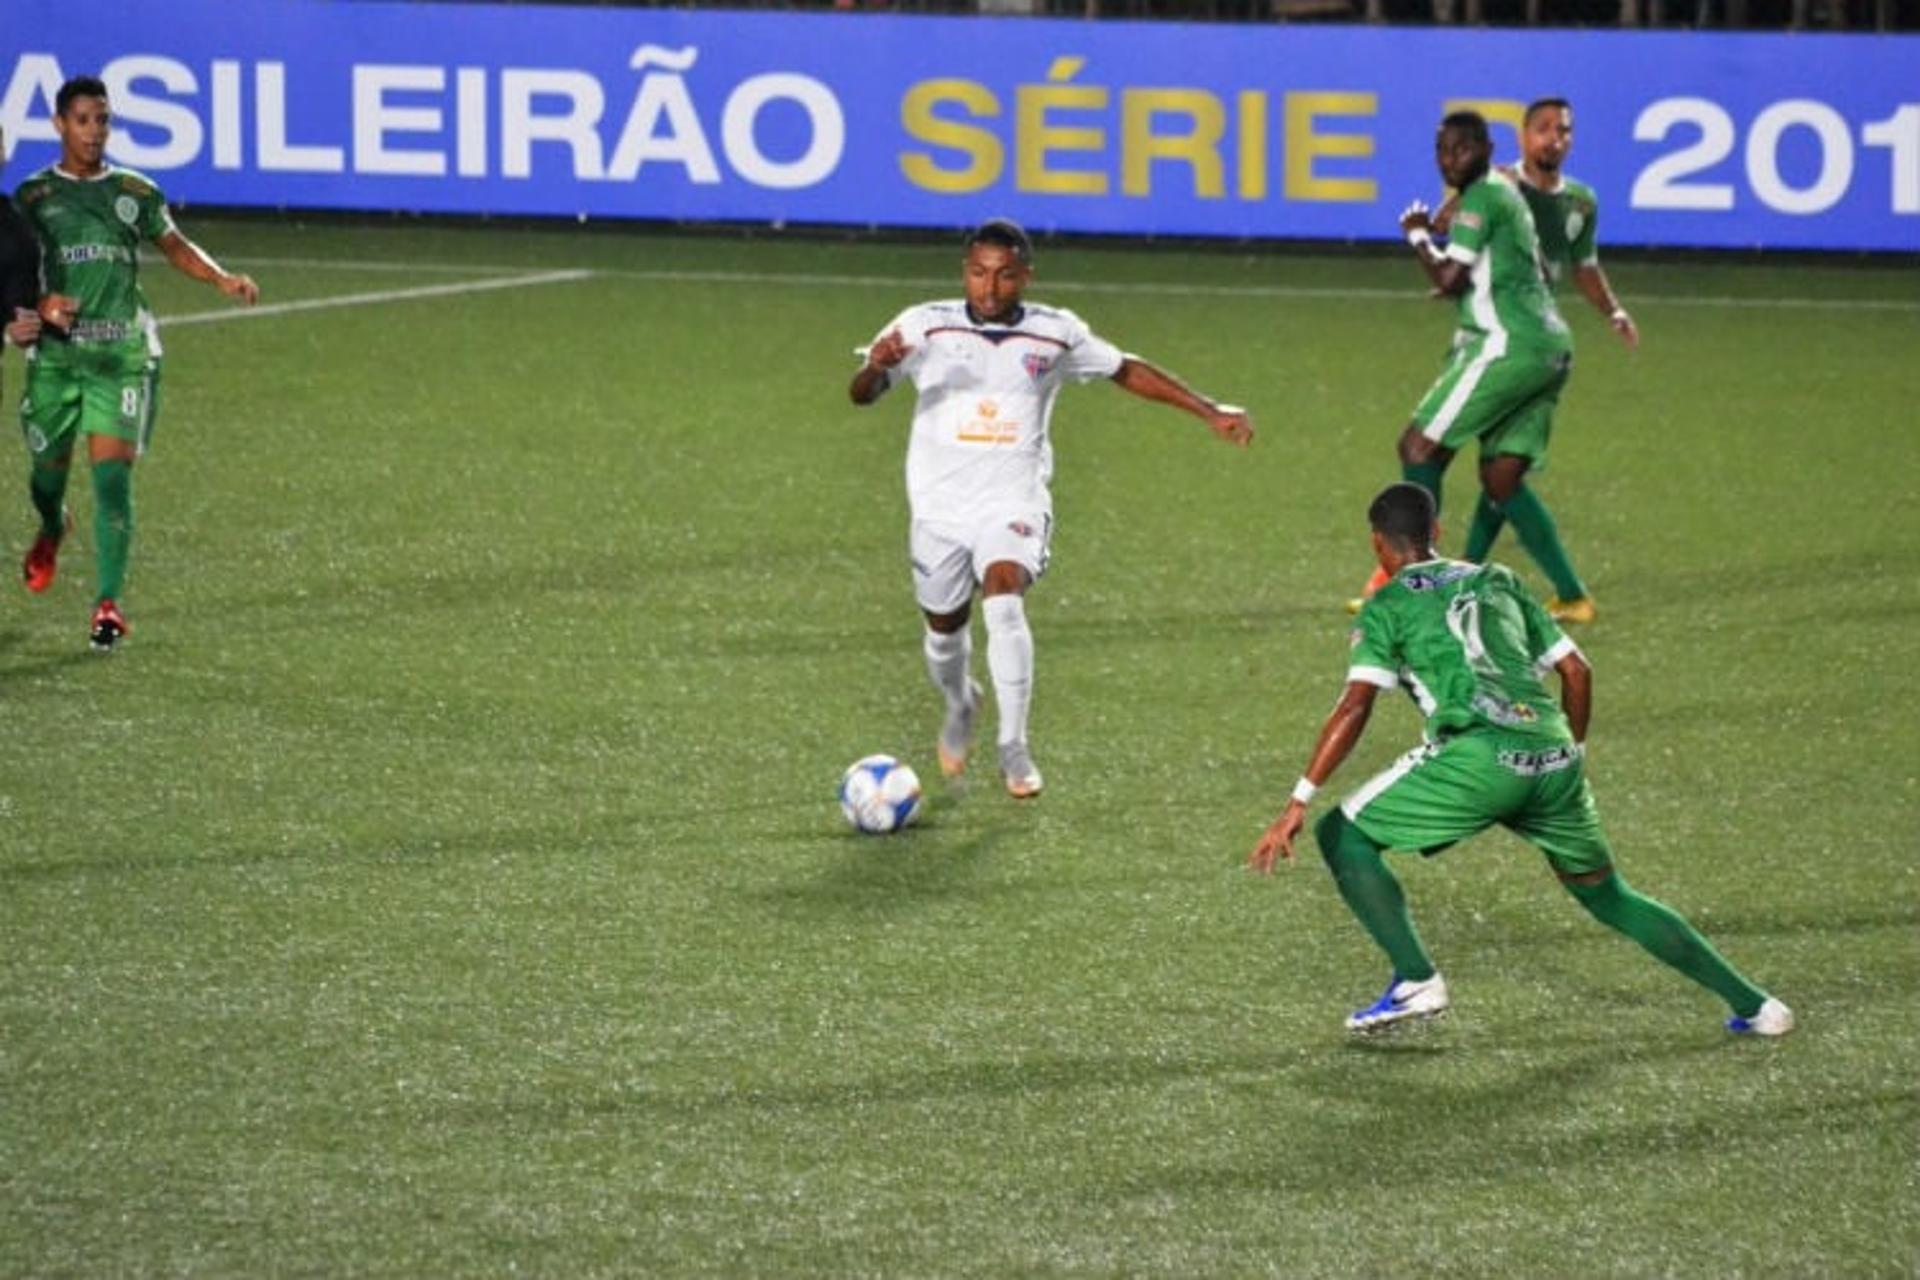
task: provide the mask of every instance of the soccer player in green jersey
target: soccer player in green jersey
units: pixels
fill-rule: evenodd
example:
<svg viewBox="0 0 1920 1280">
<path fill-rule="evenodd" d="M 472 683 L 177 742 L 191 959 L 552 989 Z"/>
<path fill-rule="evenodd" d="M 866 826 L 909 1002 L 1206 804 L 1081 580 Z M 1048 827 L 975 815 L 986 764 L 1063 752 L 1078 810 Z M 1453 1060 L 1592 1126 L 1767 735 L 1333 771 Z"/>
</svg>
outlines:
<svg viewBox="0 0 1920 1280">
<path fill-rule="evenodd" d="M 1504 171 L 1517 182 L 1534 218 L 1542 259 L 1551 287 L 1569 278 L 1630 349 L 1637 348 L 1640 335 L 1633 319 L 1617 298 L 1599 261 L 1597 246 L 1598 198 L 1591 187 L 1564 173 L 1563 166 L 1573 141 L 1573 112 L 1566 99 L 1553 97 L 1536 100 L 1527 107 L 1521 128 L 1522 162 Z M 1506 522 L 1506 505 L 1482 491 L 1466 543 L 1465 557 L 1474 562 L 1485 561 Z M 1557 598 L 1552 609 L 1559 621 L 1591 622 L 1597 613 L 1590 595 Z"/>
<path fill-rule="evenodd" d="M 15 194 L 17 202 L 41 240 L 46 293 L 38 307 L 46 326 L 31 356 L 21 417 L 31 460 L 29 489 L 41 526 L 22 566 L 28 590 L 43 593 L 54 581 L 58 548 L 66 526 L 64 499 L 73 451 L 80 437 L 86 437 L 96 506 L 94 523 L 98 578 L 89 638 L 94 649 L 109 652 L 130 629 L 117 601 L 124 587 L 133 527 L 130 474 L 150 438 L 157 408 L 161 352 L 155 320 L 139 283 L 138 247 L 148 241 L 178 270 L 250 306 L 258 300 L 258 287 L 249 276 L 227 272 L 175 227 L 160 189 L 143 175 L 105 161 L 112 120 L 106 88 L 100 79 L 85 75 L 65 82 L 56 95 L 55 127 L 62 147 L 60 161 L 26 179 Z"/>
<path fill-rule="evenodd" d="M 1514 180 L 1491 169 L 1491 141 L 1483 116 L 1461 111 L 1444 118 L 1436 142 L 1437 163 L 1445 183 L 1459 192 L 1445 249 L 1435 243 L 1430 212 L 1418 202 L 1402 215 L 1401 227 L 1436 291 L 1457 300 L 1457 331 L 1448 364 L 1417 407 L 1398 444 L 1404 480 L 1425 486 L 1439 504 L 1444 472 L 1455 453 L 1471 440 L 1480 441 L 1480 481 L 1490 500 L 1500 505 L 1526 548 L 1554 584 L 1555 603 L 1588 598 L 1562 545 L 1551 513 L 1522 482 L 1529 469 L 1545 458 L 1555 406 L 1571 371 L 1572 339 L 1544 278 L 1533 217 Z"/>
<path fill-rule="evenodd" d="M 1347 1028 L 1361 1033 L 1443 1012 L 1450 1005 L 1447 987 L 1411 921 L 1401 886 L 1381 857 L 1390 848 L 1432 856 L 1498 822 L 1538 847 L 1565 886 L 1589 913 L 1727 1001 L 1732 1031 L 1778 1037 L 1794 1029 L 1792 1010 L 1738 973 L 1678 912 L 1632 889 L 1618 872 L 1584 773 L 1584 744 L 1591 711 L 1592 671 L 1578 649 L 1507 568 L 1441 559 L 1432 547 L 1437 534 L 1433 496 L 1420 484 L 1400 483 L 1381 491 L 1369 509 L 1374 555 L 1390 580 L 1365 603 L 1353 630 L 1347 688 L 1326 721 L 1291 800 L 1252 850 L 1248 866 L 1266 875 L 1280 855 L 1291 861 L 1309 802 L 1359 741 L 1381 688 L 1406 687 L 1426 717 L 1425 741 L 1351 795 L 1316 825 L 1316 838 L 1344 900 L 1393 963 L 1393 976 L 1380 1000 L 1348 1016 Z M 1557 703 L 1542 680 L 1549 669 L 1560 676 L 1563 691 Z"/>
</svg>

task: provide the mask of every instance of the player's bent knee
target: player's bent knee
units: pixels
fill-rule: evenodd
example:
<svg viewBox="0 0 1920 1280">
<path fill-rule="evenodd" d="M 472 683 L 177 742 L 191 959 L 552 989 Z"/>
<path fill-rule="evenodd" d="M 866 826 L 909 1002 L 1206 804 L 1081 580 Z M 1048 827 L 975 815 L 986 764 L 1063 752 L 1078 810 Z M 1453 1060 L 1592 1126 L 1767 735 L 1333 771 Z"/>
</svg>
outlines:
<svg viewBox="0 0 1920 1280">
<path fill-rule="evenodd" d="M 970 605 L 962 605 L 959 609 L 946 613 L 923 612 L 928 629 L 943 635 L 956 633 L 964 629 L 970 620 Z"/>
<path fill-rule="evenodd" d="M 988 566 L 982 578 L 981 587 L 983 596 L 1022 595 L 1031 584 L 1031 576 L 1023 566 L 1013 561 L 996 561 Z"/>
</svg>

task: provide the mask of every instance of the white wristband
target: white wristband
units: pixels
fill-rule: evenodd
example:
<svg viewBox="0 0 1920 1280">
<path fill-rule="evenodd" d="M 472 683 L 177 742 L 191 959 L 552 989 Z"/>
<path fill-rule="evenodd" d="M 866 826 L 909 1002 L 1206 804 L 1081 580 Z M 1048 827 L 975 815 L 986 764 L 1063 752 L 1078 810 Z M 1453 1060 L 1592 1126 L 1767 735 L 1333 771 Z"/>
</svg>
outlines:
<svg viewBox="0 0 1920 1280">
<path fill-rule="evenodd" d="M 1319 788 L 1302 775 L 1291 792 L 1291 799 L 1303 805 L 1311 803 Z"/>
<path fill-rule="evenodd" d="M 1406 241 L 1418 251 L 1431 244 L 1432 238 L 1429 230 L 1424 227 L 1416 227 L 1406 231 Z"/>
<path fill-rule="evenodd" d="M 1613 323 L 1618 323 L 1629 319 L 1629 315 L 1624 307 L 1616 306 L 1609 315 L 1609 321 Z"/>
</svg>

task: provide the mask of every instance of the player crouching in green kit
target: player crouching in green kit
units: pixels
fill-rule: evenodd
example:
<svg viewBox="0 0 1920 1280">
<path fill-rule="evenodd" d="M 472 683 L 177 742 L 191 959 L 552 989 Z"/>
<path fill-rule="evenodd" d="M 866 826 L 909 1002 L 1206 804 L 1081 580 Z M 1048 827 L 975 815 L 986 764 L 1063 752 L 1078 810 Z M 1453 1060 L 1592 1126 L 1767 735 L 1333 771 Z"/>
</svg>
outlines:
<svg viewBox="0 0 1920 1280">
<path fill-rule="evenodd" d="M 1384 489 L 1368 510 L 1375 556 L 1389 579 L 1362 607 L 1353 635 L 1347 684 L 1283 813 L 1265 832 L 1247 861 L 1253 870 L 1270 874 L 1277 855 L 1291 860 L 1309 801 L 1360 740 L 1380 688 L 1407 687 L 1426 715 L 1426 741 L 1350 796 L 1316 825 L 1316 836 L 1345 902 L 1393 962 L 1394 975 L 1381 999 L 1347 1017 L 1348 1030 L 1363 1032 L 1446 1012 L 1448 990 L 1411 921 L 1401 887 L 1381 855 L 1390 848 L 1432 855 L 1498 822 L 1540 848 L 1561 881 L 1588 912 L 1729 1003 L 1731 1031 L 1778 1037 L 1794 1029 L 1792 1010 L 1741 975 L 1677 912 L 1631 888 L 1617 871 L 1584 774 L 1584 743 L 1591 707 L 1591 670 L 1579 650 L 1505 567 L 1440 559 L 1432 547 L 1437 534 L 1433 496 L 1421 485 L 1401 482 Z M 1560 674 L 1563 703 L 1555 703 L 1541 679 L 1548 669 Z"/>
<path fill-rule="evenodd" d="M 104 160 L 112 123 L 106 88 L 100 79 L 84 75 L 65 82 L 56 95 L 55 125 L 61 144 L 61 160 L 22 182 L 15 200 L 41 240 L 45 290 L 39 309 L 45 326 L 30 359 L 21 419 L 31 457 L 30 492 L 41 526 L 22 566 L 28 590 L 42 593 L 54 582 L 59 544 L 68 522 L 64 501 L 74 445 L 86 436 L 95 498 L 97 590 L 89 637 L 95 650 L 110 651 L 129 628 L 117 602 L 124 587 L 133 528 L 131 469 L 148 444 L 157 411 L 161 351 L 154 317 L 138 282 L 138 247 L 150 241 L 177 270 L 251 306 L 259 289 L 250 277 L 227 272 L 176 229 L 160 191 L 147 177 Z"/>
</svg>

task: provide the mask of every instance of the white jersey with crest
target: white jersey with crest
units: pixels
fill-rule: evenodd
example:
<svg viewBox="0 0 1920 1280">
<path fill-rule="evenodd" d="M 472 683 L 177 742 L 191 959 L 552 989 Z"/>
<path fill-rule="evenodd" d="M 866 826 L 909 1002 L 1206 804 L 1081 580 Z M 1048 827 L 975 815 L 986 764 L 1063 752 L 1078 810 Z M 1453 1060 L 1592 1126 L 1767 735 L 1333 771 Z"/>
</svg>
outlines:
<svg viewBox="0 0 1920 1280">
<path fill-rule="evenodd" d="M 1051 513 L 1052 452 L 1048 428 L 1053 403 L 1061 384 L 1113 376 L 1126 358 L 1120 350 L 1095 334 L 1070 310 L 1025 302 L 1006 323 L 975 321 L 965 300 L 927 302 L 906 309 L 880 332 L 898 329 L 909 351 L 890 373 L 889 384 L 903 376 L 912 380 L 918 394 L 906 464 L 907 490 L 915 520 L 958 523 L 976 521 L 983 513 L 1003 509 Z"/>
</svg>

